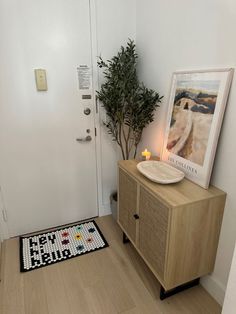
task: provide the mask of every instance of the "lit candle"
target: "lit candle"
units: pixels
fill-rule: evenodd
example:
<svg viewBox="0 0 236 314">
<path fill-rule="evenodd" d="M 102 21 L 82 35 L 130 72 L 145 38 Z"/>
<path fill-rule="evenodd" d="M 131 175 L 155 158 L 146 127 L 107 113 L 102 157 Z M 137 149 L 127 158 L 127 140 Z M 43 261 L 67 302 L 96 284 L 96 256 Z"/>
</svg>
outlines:
<svg viewBox="0 0 236 314">
<path fill-rule="evenodd" d="M 146 148 L 142 153 L 142 158 L 145 160 L 149 160 L 151 156 L 151 152 L 149 152 Z"/>
</svg>

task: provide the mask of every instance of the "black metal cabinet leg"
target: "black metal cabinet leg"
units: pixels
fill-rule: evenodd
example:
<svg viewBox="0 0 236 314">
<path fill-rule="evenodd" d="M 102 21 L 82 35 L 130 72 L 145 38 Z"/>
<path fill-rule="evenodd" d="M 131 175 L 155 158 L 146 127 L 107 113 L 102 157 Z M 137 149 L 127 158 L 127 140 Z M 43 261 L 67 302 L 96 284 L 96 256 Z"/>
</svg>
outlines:
<svg viewBox="0 0 236 314">
<path fill-rule="evenodd" d="M 160 288 L 160 300 L 164 300 L 166 297 L 165 293 L 167 292 L 165 290 L 162 285 Z"/>
<path fill-rule="evenodd" d="M 123 233 L 123 243 L 125 244 L 130 242 L 130 241 L 124 232 Z"/>
<path fill-rule="evenodd" d="M 199 284 L 200 278 L 198 278 L 194 280 L 179 286 L 173 289 L 166 291 L 161 285 L 160 292 L 160 299 L 163 300 L 167 298 L 180 292 L 195 286 Z"/>
</svg>

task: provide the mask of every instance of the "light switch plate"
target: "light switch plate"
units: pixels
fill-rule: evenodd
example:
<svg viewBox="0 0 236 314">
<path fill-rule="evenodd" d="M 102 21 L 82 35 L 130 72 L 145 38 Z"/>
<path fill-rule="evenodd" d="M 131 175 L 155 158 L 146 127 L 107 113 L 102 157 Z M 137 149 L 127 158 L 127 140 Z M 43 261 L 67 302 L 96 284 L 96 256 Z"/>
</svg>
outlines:
<svg viewBox="0 0 236 314">
<path fill-rule="evenodd" d="M 34 71 L 35 73 L 36 87 L 38 91 L 47 91 L 47 86 L 46 71 L 43 69 L 35 69 Z"/>
</svg>

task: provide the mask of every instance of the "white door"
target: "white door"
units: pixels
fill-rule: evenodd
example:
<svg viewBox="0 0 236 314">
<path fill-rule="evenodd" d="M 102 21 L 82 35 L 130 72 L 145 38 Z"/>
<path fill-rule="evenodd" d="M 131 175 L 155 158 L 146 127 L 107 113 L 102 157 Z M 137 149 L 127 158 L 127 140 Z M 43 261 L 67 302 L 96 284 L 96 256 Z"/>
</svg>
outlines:
<svg viewBox="0 0 236 314">
<path fill-rule="evenodd" d="M 87 65 L 91 68 L 91 46 L 89 0 L 0 0 L 0 174 L 2 191 L 8 216 L 9 231 L 11 236 L 93 217 L 98 215 L 97 199 L 95 137 L 93 99 L 82 99 L 82 95 L 91 95 L 93 90 L 79 90 L 78 78 L 76 69 L 80 65 Z M 48 91 L 36 91 L 34 72 L 35 68 L 42 68 L 46 70 L 47 75 Z M 77 138 L 84 138 L 91 135 L 91 141 L 83 142 L 76 141 Z M 83 113 L 86 107 L 92 111 L 88 116 Z"/>
</svg>

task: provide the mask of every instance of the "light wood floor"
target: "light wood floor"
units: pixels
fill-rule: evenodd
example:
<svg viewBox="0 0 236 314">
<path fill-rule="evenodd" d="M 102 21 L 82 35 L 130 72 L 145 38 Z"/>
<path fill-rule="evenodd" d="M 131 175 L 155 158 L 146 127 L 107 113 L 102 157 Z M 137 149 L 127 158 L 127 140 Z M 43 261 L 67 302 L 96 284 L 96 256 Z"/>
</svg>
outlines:
<svg viewBox="0 0 236 314">
<path fill-rule="evenodd" d="M 99 251 L 23 274 L 19 272 L 19 250 L 18 239 L 11 239 L 4 242 L 3 249 L 2 280 L 0 287 L 1 296 L 0 314 L 85 314 L 89 313 L 104 314 L 122 313 L 127 314 L 199 314 L 216 314 L 221 313 L 221 308 L 201 286 L 195 287 L 163 301 L 159 301 L 159 284 L 134 249 L 131 244 L 122 245 L 122 234 L 120 229 L 110 216 L 97 218 L 97 222 L 109 243 L 110 247 Z"/>
</svg>

